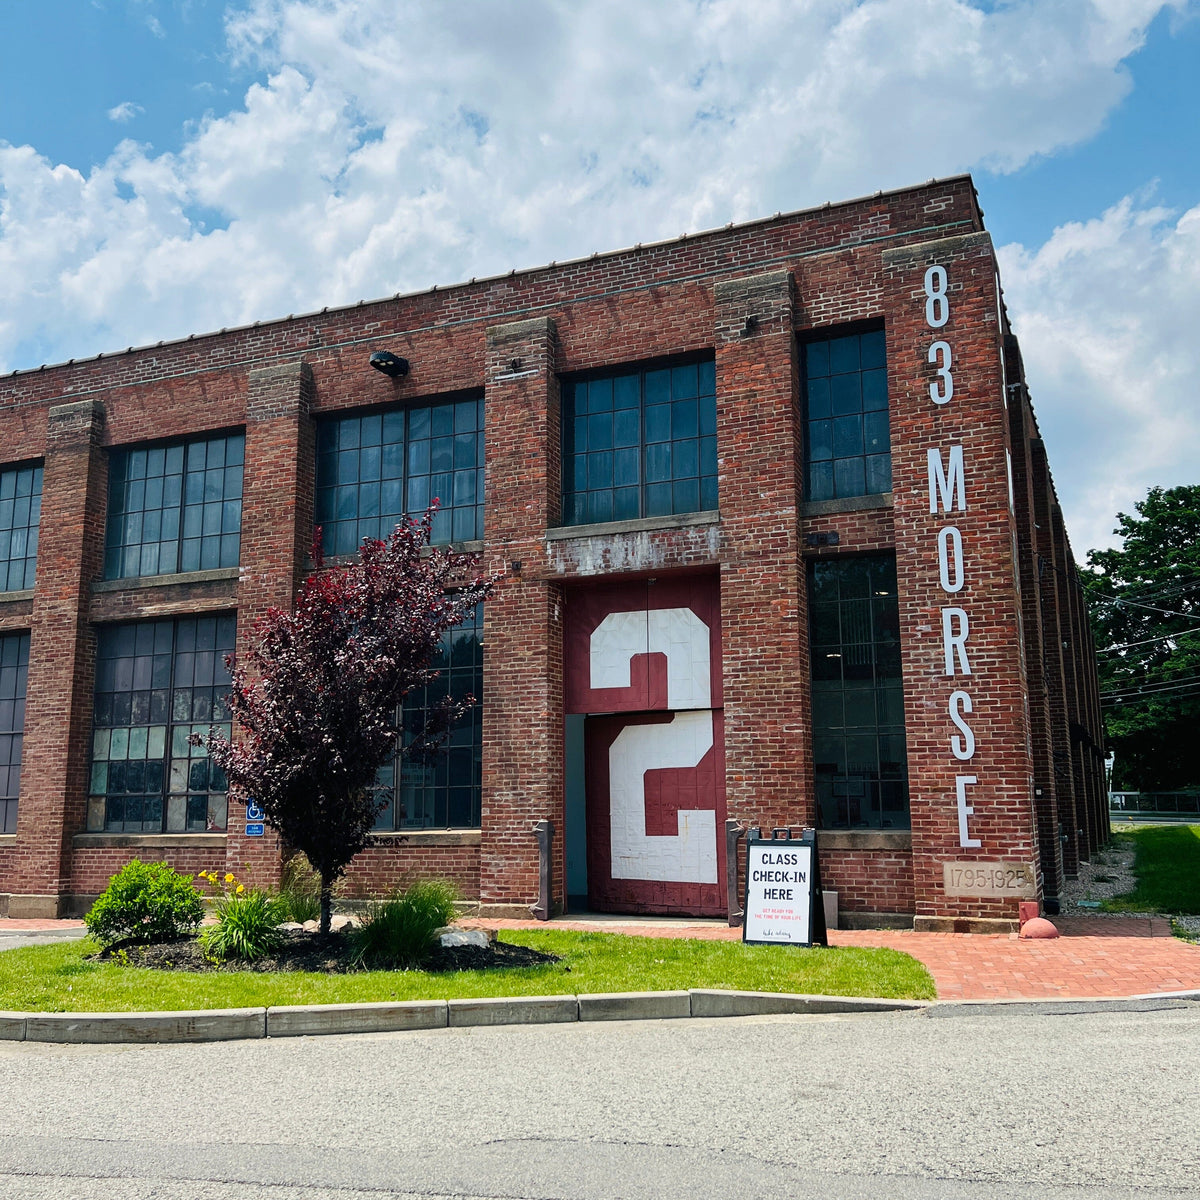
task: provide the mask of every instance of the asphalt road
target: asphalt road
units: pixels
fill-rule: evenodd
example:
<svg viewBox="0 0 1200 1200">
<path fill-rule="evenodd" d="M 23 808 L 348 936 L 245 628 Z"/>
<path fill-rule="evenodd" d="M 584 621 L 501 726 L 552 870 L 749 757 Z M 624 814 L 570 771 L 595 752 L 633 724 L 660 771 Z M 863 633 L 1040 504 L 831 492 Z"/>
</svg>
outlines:
<svg viewBox="0 0 1200 1200">
<path fill-rule="evenodd" d="M 0 1042 L 0 1195 L 7 1200 L 234 1200 L 374 1200 L 400 1196 L 610 1200 L 818 1197 L 822 1200 L 1099 1200 L 1200 1197 L 1200 1005 L 1147 1012 L 1030 1015 L 793 1017 L 458 1029 L 406 1034 L 143 1047 L 75 1047 Z"/>
</svg>

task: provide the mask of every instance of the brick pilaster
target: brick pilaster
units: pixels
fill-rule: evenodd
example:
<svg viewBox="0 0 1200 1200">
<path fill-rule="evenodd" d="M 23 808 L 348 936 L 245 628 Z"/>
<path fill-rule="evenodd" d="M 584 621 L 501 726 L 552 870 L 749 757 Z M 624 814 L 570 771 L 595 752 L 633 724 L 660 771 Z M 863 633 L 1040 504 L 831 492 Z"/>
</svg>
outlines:
<svg viewBox="0 0 1200 1200">
<path fill-rule="evenodd" d="M 88 592 L 101 567 L 108 464 L 102 446 L 105 424 L 104 405 L 95 400 L 51 406 L 48 416 L 37 571 L 31 625 L 30 664 L 16 852 L 11 858 L 9 915 L 13 917 L 57 916 L 63 911 L 70 882 L 71 836 L 84 827 L 95 660 L 95 637 L 87 622 Z"/>
<path fill-rule="evenodd" d="M 561 906 L 565 868 L 562 596 L 560 587 L 545 577 L 544 530 L 559 519 L 561 438 L 556 325 L 549 319 L 535 319 L 490 327 L 486 333 L 485 437 L 486 455 L 486 499 L 485 538 L 488 569 L 504 566 L 510 573 L 484 607 L 484 694 L 482 835 L 480 855 L 480 898 L 485 911 L 525 913 L 538 899 L 538 849 L 532 826 L 543 817 L 554 821 L 553 901 Z"/>
<path fill-rule="evenodd" d="M 1034 497 L 1035 489 L 1031 443 L 1037 432 L 1026 388 L 1020 351 L 1015 336 L 1005 336 L 1005 356 L 1015 508 L 1017 526 L 1018 564 L 1030 728 L 1034 798 L 1044 899 L 1058 905 L 1062 881 L 1062 850 L 1058 832 L 1058 815 L 1054 783 L 1051 721 L 1045 681 L 1047 653 L 1043 618 L 1044 589 L 1038 565 L 1037 532 Z"/>
<path fill-rule="evenodd" d="M 714 334 L 716 369 L 719 499 L 724 549 L 720 575 L 726 761 L 732 765 L 726 780 L 728 816 L 756 825 L 812 824 L 811 722 L 805 574 L 799 547 L 799 507 L 801 467 L 793 282 L 788 270 L 720 281 L 715 288 Z"/>
<path fill-rule="evenodd" d="M 314 428 L 310 413 L 313 396 L 312 370 L 303 360 L 250 371 L 245 415 L 246 442 L 242 512 L 237 647 L 240 656 L 253 644 L 257 624 L 271 607 L 290 609 L 296 586 L 303 574 L 312 537 L 315 459 Z M 280 860 L 279 838 L 268 829 L 264 837 L 245 837 L 245 809 L 239 804 L 230 804 L 225 864 L 242 879 L 267 887 L 278 883 Z"/>
<path fill-rule="evenodd" d="M 895 532 L 910 788 L 916 918 L 919 928 L 979 928 L 978 922 L 1016 920 L 1018 896 L 986 895 L 992 884 L 960 881 L 955 892 L 945 888 L 945 864 L 1009 864 L 1037 877 L 1037 847 L 1014 551 L 1016 528 L 1010 503 L 1008 449 L 995 262 L 989 237 L 978 233 L 884 251 Z M 931 514 L 930 450 L 953 480 L 953 455 L 962 454 L 962 495 L 952 487 L 945 506 L 939 491 Z M 957 709 L 974 735 L 974 751 L 965 758 L 955 757 L 953 738 L 964 755 L 970 747 L 950 716 L 956 693 L 965 693 L 972 707 Z M 943 350 L 930 359 L 933 344 L 950 346 L 954 395 L 937 404 L 930 386 L 946 396 L 944 380 L 936 371 L 948 361 Z M 931 302 L 926 289 L 927 270 L 942 267 L 945 284 L 935 275 L 929 287 L 945 299 Z M 967 633 L 963 654 L 947 646 L 947 621 L 952 635 Z M 959 787 L 969 808 L 965 840 L 960 825 Z M 961 541 L 961 571 L 950 539 L 955 528 Z M 945 545 L 946 576 L 939 566 L 939 545 Z"/>
</svg>

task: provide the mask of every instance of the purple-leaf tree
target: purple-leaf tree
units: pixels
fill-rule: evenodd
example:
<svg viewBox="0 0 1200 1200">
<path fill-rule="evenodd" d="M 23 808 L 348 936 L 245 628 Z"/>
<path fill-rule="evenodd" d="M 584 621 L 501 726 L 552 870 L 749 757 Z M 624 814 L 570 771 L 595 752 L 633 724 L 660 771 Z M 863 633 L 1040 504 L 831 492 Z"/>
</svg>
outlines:
<svg viewBox="0 0 1200 1200">
<path fill-rule="evenodd" d="M 244 661 L 232 664 L 231 710 L 241 734 L 233 741 L 214 732 L 198 738 L 227 776 L 233 797 L 254 800 L 286 844 L 304 853 L 321 878 L 321 933 L 330 932 L 332 889 L 354 856 L 369 844 L 376 818 L 390 797 L 375 785 L 378 769 L 398 750 L 397 710 L 405 696 L 438 676 L 431 666 L 443 632 L 462 623 L 492 591 L 498 579 L 479 576 L 476 558 L 430 547 L 433 509 L 420 521 L 406 520 L 384 541 L 365 539 L 356 562 L 323 568 L 318 534 L 313 556 L 317 569 L 298 590 L 293 613 L 271 608 L 259 625 L 257 643 Z M 475 699 L 447 699 L 431 714 L 423 734 L 402 749 L 406 755 L 428 753 Z"/>
</svg>

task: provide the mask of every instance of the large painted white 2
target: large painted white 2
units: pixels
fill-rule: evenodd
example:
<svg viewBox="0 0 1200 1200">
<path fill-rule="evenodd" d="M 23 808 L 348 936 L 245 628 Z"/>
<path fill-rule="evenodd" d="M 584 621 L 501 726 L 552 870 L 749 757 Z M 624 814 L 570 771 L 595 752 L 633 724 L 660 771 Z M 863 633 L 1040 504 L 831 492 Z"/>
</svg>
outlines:
<svg viewBox="0 0 1200 1200">
<path fill-rule="evenodd" d="M 611 868 L 612 878 L 674 882 L 717 883 L 716 813 L 712 810 L 678 810 L 678 835 L 650 835 L 646 833 L 645 774 L 648 770 L 696 767 L 713 745 L 709 627 L 689 608 L 610 613 L 593 632 L 590 643 L 590 683 L 592 688 L 630 687 L 632 658 L 639 654 L 663 652 L 667 658 L 668 706 L 676 710 L 670 722 L 628 726 L 616 736 L 609 750 Z"/>
</svg>

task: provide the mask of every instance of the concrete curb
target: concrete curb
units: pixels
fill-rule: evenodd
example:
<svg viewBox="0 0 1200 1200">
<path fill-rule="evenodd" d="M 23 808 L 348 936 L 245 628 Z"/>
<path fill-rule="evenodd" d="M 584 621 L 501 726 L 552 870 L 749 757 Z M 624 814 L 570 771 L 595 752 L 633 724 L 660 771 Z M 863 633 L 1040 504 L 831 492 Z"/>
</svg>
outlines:
<svg viewBox="0 0 1200 1200">
<path fill-rule="evenodd" d="M 685 1018 L 691 1016 L 691 994 L 687 991 L 663 991 L 602 994 L 582 994 L 578 996 L 579 1020 L 588 1021 Z"/>
<path fill-rule="evenodd" d="M 199 1042 L 266 1037 L 266 1008 L 142 1013 L 64 1013 L 26 1014 L 24 1040 L 60 1043 L 134 1043 Z"/>
<path fill-rule="evenodd" d="M 579 1019 L 578 997 L 573 996 L 538 996 L 511 998 L 452 999 L 448 1001 L 449 1025 L 455 1027 L 575 1022 Z"/>
<path fill-rule="evenodd" d="M 445 1000 L 302 1006 L 279 1006 L 266 1009 L 265 1037 L 314 1036 L 340 1033 L 393 1032 L 416 1029 L 442 1028 L 448 1024 L 448 1006 Z"/>
<path fill-rule="evenodd" d="M 1040 1015 L 1065 1016 L 1106 1012 L 1150 1012 L 1168 1009 L 1187 1009 L 1200 1001 L 1200 992 L 1180 993 L 1152 993 L 1134 997 L 1118 998 L 1047 999 L 1037 1000 L 1017 999 L 1007 1000 L 943 1001 L 931 1006 L 923 1015 L 933 1018 L 948 1018 L 978 1016 L 1019 1016 Z"/>
<path fill-rule="evenodd" d="M 388 1032 L 463 1027 L 599 1021 L 797 1015 L 913 1013 L 930 1018 L 977 1016 L 1067 1015 L 1101 1012 L 1144 1012 L 1190 1008 L 1200 1003 L 1200 991 L 1150 994 L 1126 998 L 975 1001 L 920 1001 L 702 989 L 679 991 L 439 1000 L 147 1013 L 38 1013 L 0 1012 L 0 1041 L 32 1041 L 52 1043 L 164 1043 Z"/>
<path fill-rule="evenodd" d="M 924 1010 L 931 1002 L 887 999 L 696 989 L 692 989 L 691 994 L 691 1017 L 713 1017 L 794 1014 L 865 1013 Z"/>
</svg>

